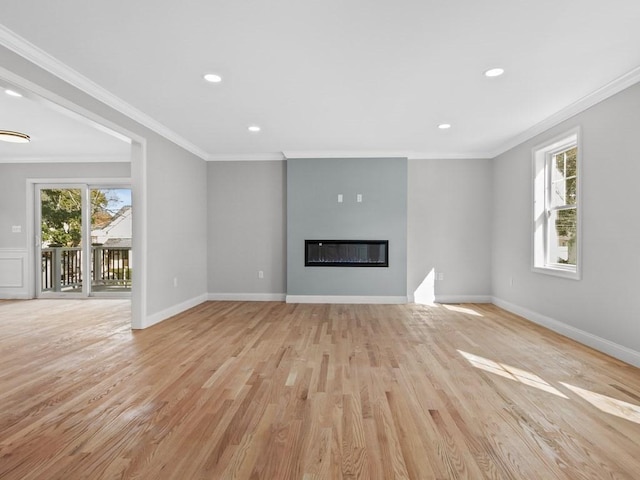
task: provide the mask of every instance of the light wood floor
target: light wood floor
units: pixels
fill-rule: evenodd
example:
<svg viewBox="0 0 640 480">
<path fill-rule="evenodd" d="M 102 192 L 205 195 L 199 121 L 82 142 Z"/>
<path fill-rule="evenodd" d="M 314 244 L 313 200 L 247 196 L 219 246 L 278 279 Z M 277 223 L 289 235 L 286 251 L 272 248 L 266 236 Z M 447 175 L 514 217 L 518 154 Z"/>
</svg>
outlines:
<svg viewBox="0 0 640 480">
<path fill-rule="evenodd" d="M 314 305 L 231 302 L 209 302 L 144 331 L 129 331 L 129 303 L 121 300 L 68 301 L 0 301 L 0 479 L 14 479 L 358 479 L 636 479 L 640 478 L 640 370 L 595 352 L 489 305 L 432 306 Z"/>
</svg>

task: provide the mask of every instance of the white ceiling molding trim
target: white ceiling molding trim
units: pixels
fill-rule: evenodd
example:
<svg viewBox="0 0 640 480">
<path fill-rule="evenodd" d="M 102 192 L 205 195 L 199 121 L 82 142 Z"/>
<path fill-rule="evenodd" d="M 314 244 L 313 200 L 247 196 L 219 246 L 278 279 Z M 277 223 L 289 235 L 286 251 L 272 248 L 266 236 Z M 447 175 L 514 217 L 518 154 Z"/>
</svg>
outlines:
<svg viewBox="0 0 640 480">
<path fill-rule="evenodd" d="M 0 164 L 15 164 L 38 163 L 127 163 L 131 162 L 131 158 L 128 156 L 97 156 L 93 155 L 81 156 L 55 156 L 14 157 L 0 157 Z"/>
<path fill-rule="evenodd" d="M 410 160 L 473 160 L 490 159 L 494 157 L 490 153 L 482 152 L 476 152 L 469 154 L 455 154 L 448 153 L 444 154 L 440 154 L 428 152 L 415 152 L 406 157 Z"/>
<path fill-rule="evenodd" d="M 405 158 L 413 160 L 463 159 L 481 159 L 492 158 L 489 153 L 456 154 L 440 154 L 428 152 L 400 151 L 381 152 L 379 151 L 285 151 L 283 153 L 286 159 L 301 158 Z"/>
<path fill-rule="evenodd" d="M 217 161 L 265 161 L 284 160 L 286 157 L 281 153 L 257 153 L 253 154 L 211 154 L 207 156 L 206 160 L 214 162 Z"/>
<path fill-rule="evenodd" d="M 391 152 L 369 151 L 286 151 L 282 153 L 288 159 L 331 158 L 408 158 L 407 152 Z"/>
<path fill-rule="evenodd" d="M 640 66 L 639 66 L 573 103 L 530 128 L 512 138 L 490 155 L 490 158 L 494 158 L 555 126 L 564 121 L 580 113 L 610 97 L 635 84 L 640 82 Z"/>
<path fill-rule="evenodd" d="M 0 24 L 0 44 L 10 50 L 89 95 L 167 139 L 202 159 L 206 160 L 208 156 L 206 152 L 141 111 L 137 109 L 55 58 Z"/>
</svg>

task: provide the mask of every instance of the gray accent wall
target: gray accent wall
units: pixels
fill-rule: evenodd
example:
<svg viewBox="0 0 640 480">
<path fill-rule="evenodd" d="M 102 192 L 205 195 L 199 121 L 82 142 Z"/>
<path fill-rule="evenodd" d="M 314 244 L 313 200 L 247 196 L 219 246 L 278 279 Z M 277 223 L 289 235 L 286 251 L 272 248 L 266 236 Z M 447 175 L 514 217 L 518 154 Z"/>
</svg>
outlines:
<svg viewBox="0 0 640 480">
<path fill-rule="evenodd" d="M 208 282 L 210 294 L 227 294 L 240 297 L 247 294 L 270 295 L 284 295 L 286 291 L 286 208 L 285 200 L 286 182 L 286 163 L 282 161 L 232 161 L 228 162 L 208 162 Z M 263 271 L 263 279 L 258 276 L 259 271 Z"/>
<path fill-rule="evenodd" d="M 406 296 L 407 234 L 407 158 L 351 158 L 347 159 L 288 159 L 287 164 L 287 294 L 305 296 Z M 306 239 L 311 240 L 389 240 L 389 267 L 304 267 L 304 243 Z M 338 194 L 343 194 L 343 203 L 337 203 Z M 356 194 L 362 194 L 362 203 L 356 201 Z"/>
<path fill-rule="evenodd" d="M 499 304 L 532 312 L 543 323 L 599 348 L 606 348 L 605 342 L 611 342 L 635 351 L 636 362 L 640 361 L 640 216 L 637 210 L 640 173 L 640 84 L 636 84 L 536 137 L 499 156 L 494 160 L 493 237 L 492 269 L 493 273 L 493 295 Z M 582 280 L 574 280 L 531 272 L 532 204 L 532 148 L 577 126 L 582 128 Z"/>
</svg>

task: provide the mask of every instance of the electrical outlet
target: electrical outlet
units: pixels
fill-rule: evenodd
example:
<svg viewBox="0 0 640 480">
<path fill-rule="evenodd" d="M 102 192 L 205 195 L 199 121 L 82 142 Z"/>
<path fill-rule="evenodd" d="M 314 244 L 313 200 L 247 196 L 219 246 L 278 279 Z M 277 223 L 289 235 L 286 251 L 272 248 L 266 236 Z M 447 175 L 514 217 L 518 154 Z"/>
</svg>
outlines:
<svg viewBox="0 0 640 480">
<path fill-rule="evenodd" d="M 258 277 L 259 279 L 263 279 L 264 277 L 264 273 L 261 269 L 259 272 L 258 270 Z"/>
<path fill-rule="evenodd" d="M 437 272 L 436 275 L 436 280 L 438 281 L 442 281 L 444 280 L 444 276 L 443 272 Z"/>
<path fill-rule="evenodd" d="M 12 226 L 12 233 L 21 233 L 22 231 L 22 227 L 20 225 L 14 226 L 16 225 Z"/>
<path fill-rule="evenodd" d="M 178 286 L 178 277 L 174 277 L 173 282 L 173 286 L 176 287 Z"/>
</svg>

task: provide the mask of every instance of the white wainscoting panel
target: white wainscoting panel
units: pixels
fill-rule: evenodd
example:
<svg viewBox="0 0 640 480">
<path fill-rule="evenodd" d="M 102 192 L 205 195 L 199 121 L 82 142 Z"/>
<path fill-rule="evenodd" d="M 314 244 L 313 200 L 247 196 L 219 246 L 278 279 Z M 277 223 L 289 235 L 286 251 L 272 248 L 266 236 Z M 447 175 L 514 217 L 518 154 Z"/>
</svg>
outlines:
<svg viewBox="0 0 640 480">
<path fill-rule="evenodd" d="M 27 270 L 28 266 L 26 249 L 11 249 L 5 248 L 0 250 L 0 299 L 19 299 L 30 298 L 27 286 Z"/>
</svg>

